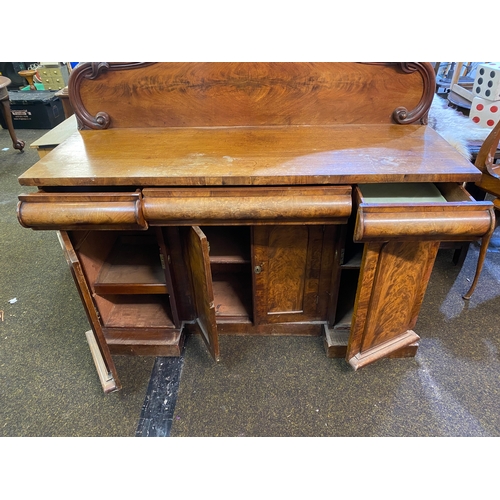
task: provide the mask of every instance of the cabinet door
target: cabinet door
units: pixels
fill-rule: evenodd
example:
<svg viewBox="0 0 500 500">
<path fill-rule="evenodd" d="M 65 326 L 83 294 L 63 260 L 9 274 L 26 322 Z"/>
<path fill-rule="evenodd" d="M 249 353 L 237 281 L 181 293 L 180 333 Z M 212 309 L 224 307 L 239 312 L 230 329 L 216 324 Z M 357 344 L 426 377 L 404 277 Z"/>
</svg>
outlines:
<svg viewBox="0 0 500 500">
<path fill-rule="evenodd" d="M 403 242 L 395 241 L 386 243 L 367 243 L 364 250 L 358 287 L 346 357 L 347 361 L 356 369 L 388 356 L 417 342 L 420 337 L 412 330 L 415 326 L 439 246 L 439 242 Z"/>
<path fill-rule="evenodd" d="M 457 183 L 434 184 L 430 183 L 405 183 L 401 184 L 378 184 L 360 185 L 355 189 L 354 196 L 357 209 L 353 240 L 365 244 L 347 351 L 347 360 L 356 369 L 415 346 L 420 337 L 412 330 L 415 326 L 437 253 L 441 241 L 464 241 L 484 238 L 488 240 L 495 225 L 495 218 L 489 203 L 477 202 Z"/>
<path fill-rule="evenodd" d="M 273 226 L 255 226 L 253 237 L 253 256 L 255 302 L 254 309 L 254 319 L 256 324 L 289 322 L 318 321 L 325 319 L 328 293 L 328 288 L 331 272 L 331 263 L 333 252 L 333 245 L 324 245 L 325 234 L 333 236 L 333 228 L 326 226 L 309 226 L 275 225 Z"/>
<path fill-rule="evenodd" d="M 84 306 L 85 310 L 93 331 L 87 334 L 92 354 L 96 367 L 104 392 L 108 393 L 121 389 L 121 385 L 118 374 L 100 324 L 99 316 L 93 301 L 91 292 L 88 287 L 80 262 L 76 254 L 68 234 L 64 231 L 59 231 L 58 237 L 73 278 L 76 284 Z"/>
<path fill-rule="evenodd" d="M 209 245 L 206 237 L 199 227 L 194 226 L 189 229 L 187 241 L 187 245 L 189 264 L 191 271 L 193 286 L 194 300 L 197 313 L 197 323 L 201 331 L 202 337 L 213 358 L 217 361 L 219 360 L 219 346 L 215 312 L 213 288 L 209 257 Z"/>
</svg>

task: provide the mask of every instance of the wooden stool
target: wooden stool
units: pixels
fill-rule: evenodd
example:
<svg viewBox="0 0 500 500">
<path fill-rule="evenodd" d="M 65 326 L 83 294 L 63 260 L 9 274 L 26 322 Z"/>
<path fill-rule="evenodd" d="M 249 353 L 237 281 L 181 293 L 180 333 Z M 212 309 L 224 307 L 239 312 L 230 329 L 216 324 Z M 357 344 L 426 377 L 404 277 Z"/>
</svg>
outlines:
<svg viewBox="0 0 500 500">
<path fill-rule="evenodd" d="M 9 96 L 7 87 L 10 85 L 11 81 L 8 77 L 0 76 L 0 97 L 1 109 L 3 113 L 8 130 L 12 140 L 14 149 L 18 149 L 22 152 L 25 146 L 25 142 L 17 139 L 13 125 L 10 107 Z"/>
<path fill-rule="evenodd" d="M 34 82 L 34 75 L 36 74 L 36 70 L 23 70 L 18 72 L 19 75 L 27 80 L 30 87 L 30 90 L 37 90 L 35 85 Z"/>
</svg>

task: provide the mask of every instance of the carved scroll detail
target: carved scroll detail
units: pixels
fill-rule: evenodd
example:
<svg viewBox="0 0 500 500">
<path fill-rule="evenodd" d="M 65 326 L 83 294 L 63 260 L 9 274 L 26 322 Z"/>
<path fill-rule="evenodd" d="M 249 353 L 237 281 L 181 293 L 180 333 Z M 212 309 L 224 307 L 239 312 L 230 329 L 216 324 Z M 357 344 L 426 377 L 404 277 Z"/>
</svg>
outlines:
<svg viewBox="0 0 500 500">
<path fill-rule="evenodd" d="M 406 62 L 388 63 L 375 62 L 364 64 L 392 65 L 397 65 L 402 72 L 409 74 L 418 71 L 422 77 L 423 83 L 423 90 L 421 99 L 415 108 L 409 111 L 406 107 L 402 106 L 396 108 L 393 112 L 392 117 L 395 122 L 399 124 L 410 124 L 418 121 L 422 124 L 426 126 L 428 117 L 428 111 L 432 103 L 436 86 L 434 69 L 431 63 L 425 62 Z"/>
<path fill-rule="evenodd" d="M 428 111 L 431 105 L 435 91 L 435 76 L 433 67 L 430 63 L 408 62 L 402 62 L 398 64 L 403 72 L 408 73 L 419 72 L 423 81 L 424 87 L 421 99 L 418 104 L 413 110 L 409 111 L 404 107 L 399 107 L 394 110 L 393 115 L 393 119 L 400 124 L 409 124 L 418 121 L 422 124 L 427 124 L 428 115 Z"/>
<path fill-rule="evenodd" d="M 74 110 L 77 120 L 79 129 L 107 129 L 110 125 L 111 119 L 105 111 L 100 111 L 94 116 L 86 109 L 82 101 L 80 93 L 80 86 L 84 80 L 93 80 L 97 79 L 104 73 L 108 71 L 130 69 L 147 66 L 154 63 L 135 62 L 131 63 L 88 62 L 79 64 L 71 73 L 68 85 L 69 100 Z"/>
</svg>

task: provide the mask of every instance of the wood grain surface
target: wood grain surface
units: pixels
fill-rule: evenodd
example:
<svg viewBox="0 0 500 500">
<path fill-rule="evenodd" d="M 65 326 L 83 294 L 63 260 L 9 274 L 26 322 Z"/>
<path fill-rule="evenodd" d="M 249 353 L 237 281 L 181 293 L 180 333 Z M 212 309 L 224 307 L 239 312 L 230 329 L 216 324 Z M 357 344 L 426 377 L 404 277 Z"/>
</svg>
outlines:
<svg viewBox="0 0 500 500">
<path fill-rule="evenodd" d="M 390 241 L 386 243 L 369 243 L 365 245 L 360 277 L 346 359 L 358 358 L 352 362 L 358 367 L 385 356 L 392 350 L 407 346 L 418 340 L 418 336 L 412 331 L 416 323 L 430 275 L 439 246 L 439 242 Z M 363 353 L 368 353 L 365 360 Z"/>
<path fill-rule="evenodd" d="M 21 185 L 40 186 L 192 186 L 343 184 L 385 182 L 458 182 L 479 180 L 481 173 L 433 130 L 426 126 L 402 125 L 340 125 L 315 127 L 269 127 L 138 129 L 118 129 L 77 132 L 19 177 Z"/>
<path fill-rule="evenodd" d="M 72 72 L 69 84 L 69 96 L 75 112 L 83 126 L 91 128 L 124 128 L 137 126 L 140 122 L 142 127 L 274 125 L 311 125 L 341 123 L 391 123 L 395 109 L 403 108 L 411 113 L 423 101 L 423 112 L 432 98 L 434 74 L 429 63 L 383 63 L 377 64 L 321 62 L 229 62 L 216 63 L 171 62 L 167 63 L 86 63 Z"/>
<path fill-rule="evenodd" d="M 208 242 L 206 237 L 199 227 L 193 226 L 189 231 L 187 245 L 188 258 L 193 282 L 194 301 L 198 315 L 197 321 L 201 331 L 202 337 L 208 349 L 214 360 L 218 361 L 220 355 L 216 322 L 213 285 L 209 259 L 209 251 Z"/>
</svg>

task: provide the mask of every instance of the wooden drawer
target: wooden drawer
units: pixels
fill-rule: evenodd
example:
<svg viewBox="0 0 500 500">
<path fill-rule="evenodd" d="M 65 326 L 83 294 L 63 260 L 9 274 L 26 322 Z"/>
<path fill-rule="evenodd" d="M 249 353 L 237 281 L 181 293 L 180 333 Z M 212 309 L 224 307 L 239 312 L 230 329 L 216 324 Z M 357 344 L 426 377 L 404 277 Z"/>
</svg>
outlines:
<svg viewBox="0 0 500 500">
<path fill-rule="evenodd" d="M 40 191 L 32 194 L 20 195 L 17 211 L 18 219 L 22 226 L 34 229 L 48 229 L 67 230 L 90 229 L 146 229 L 147 225 L 142 215 L 141 204 L 141 195 L 139 191 L 132 193 L 49 193 Z"/>
<path fill-rule="evenodd" d="M 478 239 L 490 231 L 495 222 L 492 202 L 476 202 L 459 183 L 407 183 L 405 184 L 368 184 L 356 186 L 354 194 L 354 202 L 358 208 L 354 233 L 354 242 L 397 240 L 410 240 L 461 241 Z"/>
<path fill-rule="evenodd" d="M 352 207 L 351 186 L 340 186 L 307 187 L 231 188 L 192 188 L 168 189 L 164 188 L 143 190 L 143 211 L 145 219 L 152 224 L 194 225 L 201 224 L 278 224 L 295 223 L 322 224 L 329 223 L 336 224 L 345 223 L 350 215 Z"/>
</svg>

